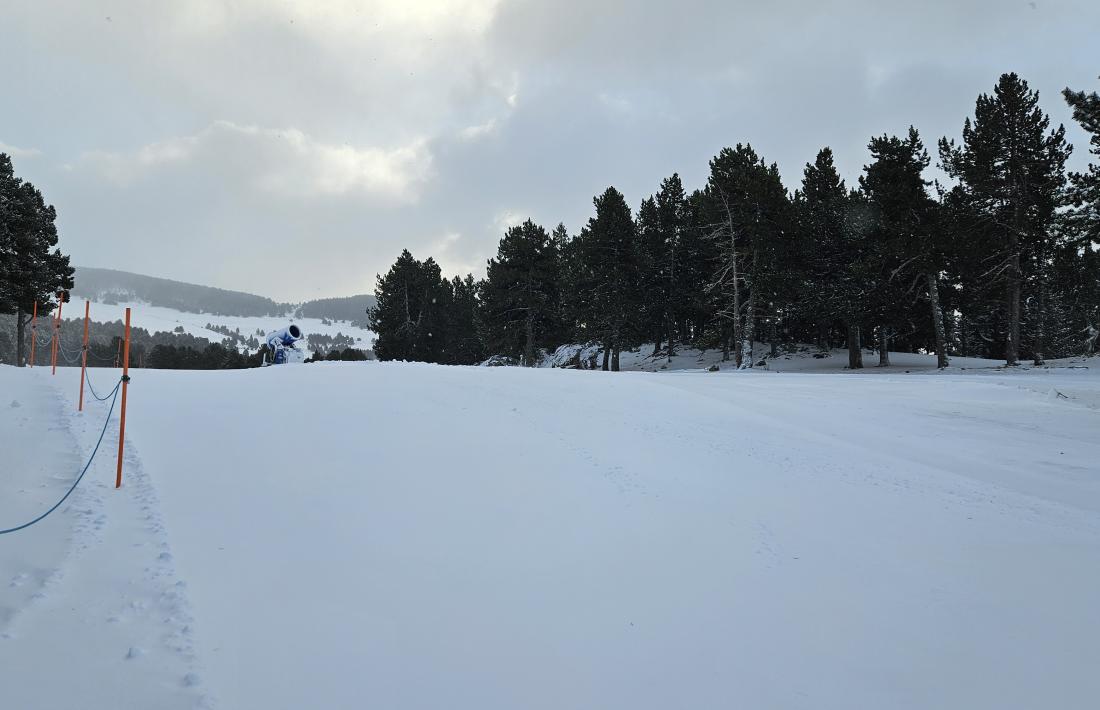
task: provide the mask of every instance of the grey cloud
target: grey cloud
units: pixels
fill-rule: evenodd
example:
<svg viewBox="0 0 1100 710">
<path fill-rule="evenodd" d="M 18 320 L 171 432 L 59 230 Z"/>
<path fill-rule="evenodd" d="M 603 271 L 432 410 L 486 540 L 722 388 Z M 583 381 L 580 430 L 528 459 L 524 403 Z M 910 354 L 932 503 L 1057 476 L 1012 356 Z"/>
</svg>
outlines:
<svg viewBox="0 0 1100 710">
<path fill-rule="evenodd" d="M 1001 71 L 1017 71 L 1042 92 L 1044 108 L 1058 121 L 1070 121 L 1057 93 L 1064 85 L 1094 89 L 1099 71 L 1093 46 L 1100 6 L 1077 0 L 1029 4 L 997 0 L 827 3 L 790 0 L 767 2 L 525 0 L 288 2 L 199 0 L 178 4 L 117 0 L 108 12 L 98 3 L 1 0 L 0 61 L 10 68 L 0 135 L 11 144 L 40 148 L 42 156 L 16 156 L 17 170 L 40 185 L 59 209 L 63 245 L 83 264 L 115 267 L 253 291 L 284 299 L 367 291 L 404 246 L 421 257 L 434 254 L 448 272 L 481 271 L 507 223 L 528 216 L 551 227 L 561 220 L 574 233 L 591 213 L 591 196 L 615 183 L 635 206 L 675 170 L 690 188 L 703 184 L 709 159 L 723 146 L 747 141 L 780 166 L 789 187 L 797 187 L 803 164 L 828 143 L 849 182 L 859 176 L 869 136 L 918 126 L 930 147 L 940 135 L 956 136 L 978 93 L 990 90 Z"/>
</svg>

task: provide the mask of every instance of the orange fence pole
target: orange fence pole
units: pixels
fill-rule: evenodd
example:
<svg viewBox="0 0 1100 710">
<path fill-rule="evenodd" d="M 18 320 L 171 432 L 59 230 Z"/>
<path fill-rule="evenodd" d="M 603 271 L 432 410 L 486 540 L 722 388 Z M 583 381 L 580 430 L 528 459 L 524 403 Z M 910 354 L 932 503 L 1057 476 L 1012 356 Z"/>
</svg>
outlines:
<svg viewBox="0 0 1100 710">
<path fill-rule="evenodd" d="M 51 358 L 52 370 L 52 375 L 56 374 L 57 353 L 59 345 L 60 328 L 63 299 L 58 297 L 58 310 L 54 325 L 54 337 L 52 343 L 52 354 Z"/>
<path fill-rule="evenodd" d="M 130 347 L 130 323 L 131 309 L 127 307 L 125 313 L 125 340 L 123 361 L 122 390 L 119 443 L 116 479 L 116 489 L 121 487 L 124 446 L 125 425 L 126 421 L 127 392 L 129 380 L 128 372 Z"/>
<path fill-rule="evenodd" d="M 90 302 L 86 300 L 86 304 L 84 322 L 83 345 L 82 350 L 82 367 L 79 394 L 78 411 L 82 412 L 82 408 L 84 395 L 84 389 L 88 352 L 89 320 Z"/>
<path fill-rule="evenodd" d="M 33 314 L 31 323 L 32 337 L 32 341 L 30 359 L 30 367 L 33 368 L 34 364 L 36 348 L 36 330 L 37 308 L 37 301 L 34 301 Z"/>
</svg>

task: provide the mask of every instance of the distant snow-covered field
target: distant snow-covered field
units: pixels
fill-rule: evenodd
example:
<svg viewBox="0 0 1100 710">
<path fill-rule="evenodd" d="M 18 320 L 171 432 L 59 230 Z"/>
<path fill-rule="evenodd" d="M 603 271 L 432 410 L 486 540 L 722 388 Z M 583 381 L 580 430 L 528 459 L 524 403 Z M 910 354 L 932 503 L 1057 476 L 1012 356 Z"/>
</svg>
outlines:
<svg viewBox="0 0 1100 710">
<path fill-rule="evenodd" d="M 1045 370 L 923 369 L 899 370 L 852 372 L 731 371 L 603 372 L 386 363 L 326 363 L 237 371 L 136 371 L 130 387 L 125 486 L 113 490 L 115 423 L 109 426 L 107 446 L 68 505 L 36 527 L 0 539 L 0 680 L 5 708 L 308 708 L 608 708 L 973 709 L 1092 708 L 1100 691 L 1100 375 L 1097 359 Z M 96 402 L 74 413 L 79 371 L 0 367 L 0 443 L 8 467 L 0 478 L 0 527 L 26 519 L 59 497 L 89 452 L 106 411 Z M 110 386 L 109 369 L 94 371 L 99 390 Z M 823 361 L 809 356 L 787 361 L 810 368 Z"/>
<path fill-rule="evenodd" d="M 334 336 L 340 334 L 353 338 L 355 342 L 353 347 L 370 350 L 374 336 L 371 331 L 357 327 L 346 321 L 334 321 L 327 324 L 316 318 L 296 318 L 291 315 L 264 317 L 229 316 L 186 312 L 168 308 L 138 303 L 116 305 L 93 302 L 90 307 L 91 319 L 100 322 L 111 322 L 124 319 L 125 307 L 132 306 L 132 325 L 153 332 L 161 331 L 170 332 L 181 326 L 184 332 L 194 336 L 208 339 L 212 342 L 221 342 L 225 335 L 206 328 L 207 324 L 227 327 L 231 330 L 238 330 L 243 337 L 255 336 L 262 342 L 259 332 L 268 333 L 295 323 L 302 329 L 306 336 L 313 334 Z M 83 317 L 82 302 L 77 306 L 71 305 L 63 311 L 63 317 Z"/>
</svg>

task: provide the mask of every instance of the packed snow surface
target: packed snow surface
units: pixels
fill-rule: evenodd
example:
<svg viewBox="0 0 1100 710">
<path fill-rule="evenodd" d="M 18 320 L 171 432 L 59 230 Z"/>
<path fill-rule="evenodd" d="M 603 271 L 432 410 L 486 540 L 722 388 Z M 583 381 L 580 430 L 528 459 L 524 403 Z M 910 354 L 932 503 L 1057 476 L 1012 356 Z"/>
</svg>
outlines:
<svg viewBox="0 0 1100 710">
<path fill-rule="evenodd" d="M 117 425 L 75 497 L 43 524 L 0 539 L 0 683 L 6 708 L 138 708 L 655 708 L 1095 708 L 1100 682 L 1100 380 L 1098 368 L 905 374 L 733 372 L 609 373 L 545 369 L 469 368 L 369 362 L 210 372 L 134 371 L 130 391 L 125 482 L 113 490 Z M 0 367 L 0 438 L 7 464 L 0 480 L 0 528 L 30 518 L 65 490 L 94 443 L 106 406 L 95 402 L 76 415 L 77 371 Z M 93 371 L 101 395 L 118 371 Z"/>
</svg>

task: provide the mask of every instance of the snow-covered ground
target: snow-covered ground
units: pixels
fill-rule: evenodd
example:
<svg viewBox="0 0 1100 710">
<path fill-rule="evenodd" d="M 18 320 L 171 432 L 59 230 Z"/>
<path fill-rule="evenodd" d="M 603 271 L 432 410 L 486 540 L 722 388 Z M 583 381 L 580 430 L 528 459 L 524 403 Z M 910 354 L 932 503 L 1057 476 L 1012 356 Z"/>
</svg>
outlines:
<svg viewBox="0 0 1100 710">
<path fill-rule="evenodd" d="M 102 453 L 70 503 L 38 526 L 0 538 L 0 683 L 5 707 L 435 708 L 1094 708 L 1100 682 L 1100 408 L 1100 367 L 1035 371 L 960 370 L 936 374 L 744 372 L 607 373 L 544 369 L 442 367 L 399 363 L 330 363 L 239 372 L 135 371 L 131 387 L 125 484 L 114 491 L 114 424 Z M 77 372 L 0 368 L 0 443 L 13 467 L 0 477 L 0 528 L 30 516 L 63 492 L 97 435 L 103 404 L 76 415 Z M 107 389 L 108 370 L 95 370 L 97 389 Z"/>
<path fill-rule="evenodd" d="M 225 326 L 232 330 L 238 330 L 246 339 L 254 335 L 262 342 L 263 338 L 256 334 L 261 330 L 266 334 L 285 327 L 292 322 L 298 325 L 306 335 L 313 334 L 334 336 L 341 334 L 355 339 L 354 348 L 371 349 L 374 336 L 371 331 L 357 327 L 346 321 L 332 321 L 325 323 L 316 318 L 295 318 L 290 315 L 284 316 L 256 317 L 215 315 L 207 313 L 194 313 L 140 303 L 116 305 L 92 302 L 90 308 L 90 319 L 100 322 L 123 321 L 126 306 L 132 306 L 131 322 L 133 326 L 143 328 L 151 332 L 171 332 L 181 326 L 185 333 L 219 343 L 225 335 L 209 329 L 205 325 Z M 79 315 L 83 319 L 83 301 L 75 306 L 71 305 L 62 312 L 66 320 Z"/>
<path fill-rule="evenodd" d="M 666 371 L 704 371 L 712 367 L 727 371 L 735 368 L 734 361 L 723 361 L 721 349 L 701 350 L 688 347 L 677 347 L 671 359 L 663 350 L 655 356 L 652 343 L 630 351 L 621 352 L 620 366 L 623 371 L 661 372 Z M 778 350 L 776 357 L 771 357 L 769 345 L 765 343 L 755 343 L 754 358 L 759 368 L 773 373 L 840 372 L 847 370 L 849 354 L 845 348 L 822 352 L 810 346 L 798 346 L 791 351 Z M 879 357 L 875 350 L 862 351 L 864 368 L 853 372 L 860 374 L 908 374 L 916 372 L 934 373 L 938 371 L 935 354 L 902 353 L 890 352 L 890 366 L 878 367 Z M 539 367 L 564 367 L 579 354 L 581 360 L 599 367 L 602 362 L 602 350 L 598 344 L 583 345 L 563 345 L 554 352 L 545 354 Z M 952 356 L 946 373 L 979 370 L 1004 370 L 1004 361 L 976 358 Z M 1082 356 L 1048 361 L 1046 369 L 1088 366 L 1090 360 Z M 1035 369 L 1026 361 L 1012 371 L 1025 372 Z M 1092 360 L 1095 367 L 1100 365 L 1100 357 Z"/>
</svg>

